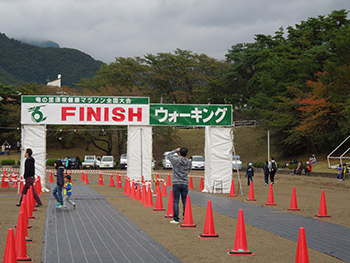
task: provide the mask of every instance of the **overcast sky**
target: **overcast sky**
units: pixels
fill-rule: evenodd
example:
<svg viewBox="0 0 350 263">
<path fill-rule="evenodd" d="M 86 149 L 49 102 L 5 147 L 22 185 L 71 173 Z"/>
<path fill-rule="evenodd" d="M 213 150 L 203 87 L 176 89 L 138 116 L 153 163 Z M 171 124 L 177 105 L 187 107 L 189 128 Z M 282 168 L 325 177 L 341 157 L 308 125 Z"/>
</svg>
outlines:
<svg viewBox="0 0 350 263">
<path fill-rule="evenodd" d="M 345 9 L 350 10 L 350 0 L 0 0 L 0 32 L 12 38 L 28 38 L 55 41 L 62 47 L 76 48 L 86 53 L 97 59 L 108 63 L 114 61 L 115 57 L 129 57 L 142 56 L 148 53 L 171 52 L 178 48 L 191 50 L 196 53 L 204 53 L 218 59 L 224 59 L 228 49 L 235 44 L 245 42 L 252 42 L 255 34 L 273 34 L 280 27 L 294 26 L 302 20 L 319 15 L 327 15 L 333 10 Z"/>
</svg>

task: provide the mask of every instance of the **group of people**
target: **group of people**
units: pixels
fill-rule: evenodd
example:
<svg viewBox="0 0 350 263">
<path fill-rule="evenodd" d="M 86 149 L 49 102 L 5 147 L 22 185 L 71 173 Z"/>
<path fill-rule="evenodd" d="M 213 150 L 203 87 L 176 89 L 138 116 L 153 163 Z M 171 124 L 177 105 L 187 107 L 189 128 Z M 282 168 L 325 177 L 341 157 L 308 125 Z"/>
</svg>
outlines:
<svg viewBox="0 0 350 263">
<path fill-rule="evenodd" d="M 57 170 L 57 174 L 55 175 L 57 178 L 57 182 L 56 186 L 53 191 L 53 195 L 57 201 L 56 208 L 60 208 L 67 209 L 68 203 L 72 204 L 75 210 L 76 204 L 70 198 L 72 194 L 72 190 L 71 177 L 70 175 L 64 175 L 64 167 L 61 160 L 56 160 L 54 165 Z M 20 207 L 23 197 L 34 183 L 35 181 L 35 160 L 32 156 L 33 152 L 29 147 L 24 154 L 26 158 L 24 168 L 24 174 L 25 184 L 23 188 L 20 200 L 16 205 Z M 36 202 L 35 207 L 39 207 L 42 206 L 42 203 L 40 199 L 33 186 L 33 193 L 35 201 Z M 64 198 L 62 195 L 62 191 L 64 188 Z"/>
<path fill-rule="evenodd" d="M 270 160 L 271 161 L 266 161 L 263 167 L 264 175 L 264 184 L 266 187 L 269 183 L 269 177 L 270 179 L 270 183 L 273 184 L 274 184 L 274 180 L 277 169 L 278 168 L 277 163 L 274 158 L 275 157 L 271 157 Z M 253 163 L 249 162 L 246 171 L 247 182 L 248 186 L 250 185 L 250 181 L 253 181 L 254 173 Z"/>
<path fill-rule="evenodd" d="M 338 181 L 344 181 L 346 178 L 346 173 L 348 172 L 348 168 L 346 164 L 344 163 L 343 165 L 339 164 L 338 171 L 338 177 L 336 177 L 340 180 Z"/>
</svg>

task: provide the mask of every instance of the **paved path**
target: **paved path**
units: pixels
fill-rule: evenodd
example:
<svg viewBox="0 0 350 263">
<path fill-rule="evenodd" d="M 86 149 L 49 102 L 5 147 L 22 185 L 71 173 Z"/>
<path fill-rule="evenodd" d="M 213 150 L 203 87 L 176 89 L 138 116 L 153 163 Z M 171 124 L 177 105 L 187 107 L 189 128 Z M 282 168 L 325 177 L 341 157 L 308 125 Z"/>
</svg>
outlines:
<svg viewBox="0 0 350 263">
<path fill-rule="evenodd" d="M 346 227 L 326 222 L 320 220 L 269 208 L 257 206 L 236 200 L 218 196 L 192 191 L 190 193 L 191 199 L 191 203 L 206 208 L 208 199 L 212 201 L 212 210 L 232 218 L 238 218 L 238 209 L 243 209 L 245 223 L 256 227 L 293 241 L 297 242 L 298 238 L 299 228 L 304 226 L 306 234 L 306 238 L 308 247 L 338 258 L 346 262 L 350 262 L 350 229 Z"/>
<path fill-rule="evenodd" d="M 43 243 L 42 262 L 48 263 L 59 262 L 75 262 L 79 263 L 84 262 L 163 262 L 181 262 L 181 261 L 129 220 L 115 208 L 102 196 L 88 186 L 80 185 L 75 185 L 72 199 L 76 201 L 77 205 L 77 209 L 62 210 L 54 208 L 56 202 L 54 198 L 50 198 L 48 204 Z M 120 198 L 126 198 L 121 195 Z"/>
</svg>

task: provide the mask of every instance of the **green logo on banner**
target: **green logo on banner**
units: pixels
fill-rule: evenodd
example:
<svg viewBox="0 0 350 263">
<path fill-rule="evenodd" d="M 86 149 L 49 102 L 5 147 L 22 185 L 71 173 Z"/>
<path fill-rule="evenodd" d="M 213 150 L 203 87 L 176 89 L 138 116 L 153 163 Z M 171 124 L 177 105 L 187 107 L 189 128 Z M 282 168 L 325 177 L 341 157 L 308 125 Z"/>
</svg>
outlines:
<svg viewBox="0 0 350 263">
<path fill-rule="evenodd" d="M 45 115 L 40 111 L 40 109 L 41 107 L 45 107 L 45 105 L 41 105 L 41 106 L 36 106 L 28 108 L 28 112 L 32 112 L 31 117 L 34 122 L 39 123 L 44 121 L 48 118 L 43 116 Z"/>
</svg>

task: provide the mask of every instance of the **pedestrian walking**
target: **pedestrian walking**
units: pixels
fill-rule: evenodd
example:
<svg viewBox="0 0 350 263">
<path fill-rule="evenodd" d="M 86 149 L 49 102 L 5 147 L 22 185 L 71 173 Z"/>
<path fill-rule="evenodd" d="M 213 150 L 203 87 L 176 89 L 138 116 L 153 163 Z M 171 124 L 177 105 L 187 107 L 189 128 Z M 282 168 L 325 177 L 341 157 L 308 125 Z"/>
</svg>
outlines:
<svg viewBox="0 0 350 263">
<path fill-rule="evenodd" d="M 63 204 L 62 190 L 64 183 L 64 167 L 61 160 L 56 160 L 54 164 L 54 165 L 57 170 L 57 172 L 55 176 L 57 177 L 57 182 L 53 192 L 52 192 L 57 202 L 56 204 L 56 208 L 62 208 Z"/>
<path fill-rule="evenodd" d="M 271 184 L 274 184 L 274 178 L 277 171 L 277 163 L 274 159 L 274 157 L 271 157 L 268 165 L 269 173 Z"/>
<path fill-rule="evenodd" d="M 250 185 L 250 181 L 252 181 L 253 183 L 254 170 L 252 166 L 254 165 L 250 162 L 248 165 L 246 172 L 247 182 L 248 186 Z"/>
<path fill-rule="evenodd" d="M 74 209 L 76 209 L 76 203 L 71 200 L 70 199 L 70 198 L 72 194 L 72 188 L 71 177 L 70 175 L 66 175 L 65 178 L 65 185 L 63 186 L 64 190 L 63 207 L 63 209 L 67 209 L 68 207 L 68 203 L 72 204 Z"/>
</svg>

